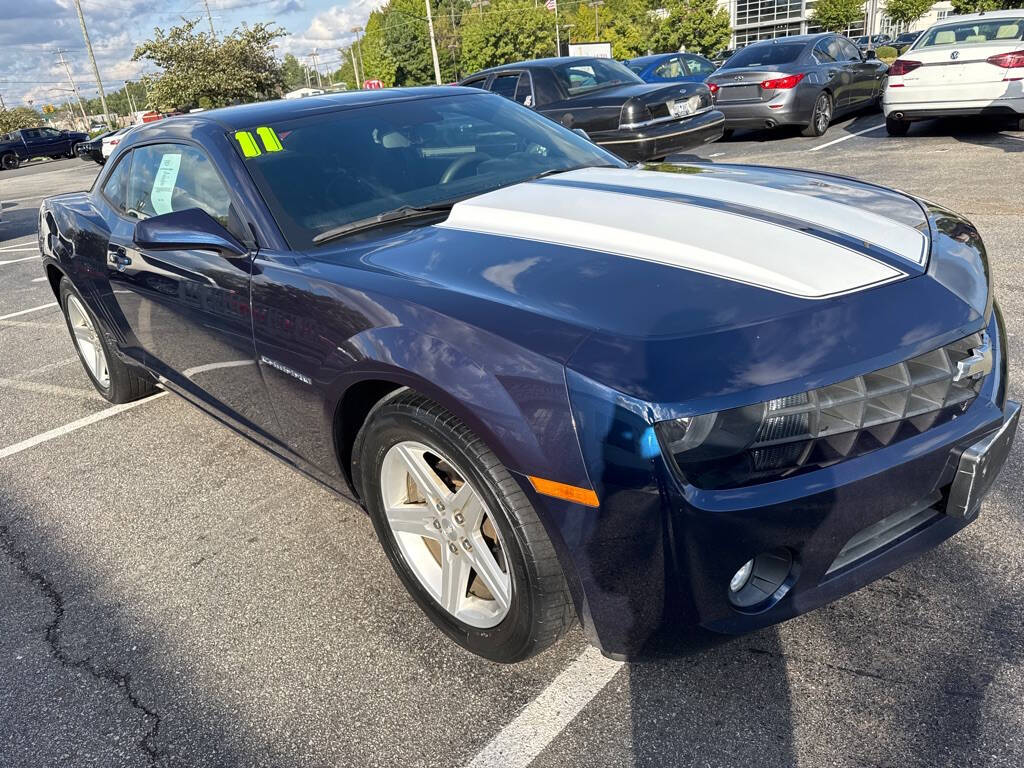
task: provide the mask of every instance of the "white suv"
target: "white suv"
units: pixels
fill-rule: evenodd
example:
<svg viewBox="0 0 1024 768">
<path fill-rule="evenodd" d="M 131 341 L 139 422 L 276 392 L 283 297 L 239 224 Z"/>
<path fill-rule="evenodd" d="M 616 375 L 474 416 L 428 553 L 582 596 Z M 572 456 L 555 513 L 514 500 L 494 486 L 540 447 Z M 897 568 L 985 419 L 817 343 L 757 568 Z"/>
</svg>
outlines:
<svg viewBox="0 0 1024 768">
<path fill-rule="evenodd" d="M 926 30 L 890 67 L 883 97 L 883 106 L 888 134 L 896 136 L 906 135 L 911 121 L 957 115 L 1004 115 L 1013 119 L 1018 127 L 1024 131 L 1024 10 L 1017 9 L 974 14 L 948 18 Z"/>
</svg>

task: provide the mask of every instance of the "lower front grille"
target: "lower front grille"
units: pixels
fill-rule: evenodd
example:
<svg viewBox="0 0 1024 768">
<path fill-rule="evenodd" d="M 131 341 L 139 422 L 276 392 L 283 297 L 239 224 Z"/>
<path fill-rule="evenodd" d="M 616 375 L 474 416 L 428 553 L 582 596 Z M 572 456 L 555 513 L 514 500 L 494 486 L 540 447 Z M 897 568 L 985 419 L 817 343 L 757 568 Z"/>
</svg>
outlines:
<svg viewBox="0 0 1024 768">
<path fill-rule="evenodd" d="M 937 505 L 941 502 L 941 494 L 936 494 L 908 508 L 888 516 L 855 534 L 844 546 L 824 575 L 828 577 L 865 558 L 886 549 L 940 515 Z"/>
</svg>

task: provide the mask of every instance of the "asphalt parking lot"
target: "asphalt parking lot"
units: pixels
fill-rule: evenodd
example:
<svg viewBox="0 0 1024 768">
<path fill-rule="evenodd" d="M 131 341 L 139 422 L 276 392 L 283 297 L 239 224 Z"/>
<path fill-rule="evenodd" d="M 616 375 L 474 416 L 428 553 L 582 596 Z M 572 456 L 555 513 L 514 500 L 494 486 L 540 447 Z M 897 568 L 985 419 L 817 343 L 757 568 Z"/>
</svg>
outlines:
<svg viewBox="0 0 1024 768">
<path fill-rule="evenodd" d="M 813 613 L 696 656 L 654 663 L 618 665 L 589 650 L 578 630 L 538 658 L 514 667 L 494 666 L 445 641 L 405 594 L 362 512 L 283 466 L 173 396 L 159 396 L 114 410 L 92 390 L 38 263 L 35 214 L 43 196 L 89 187 L 99 166 L 64 159 L 0 173 L 0 640 L 0 766 L 561 766 L 1019 766 L 1024 764 L 1024 441 L 1019 440 L 979 520 L 935 551 L 861 591 Z M 750 162 L 839 172 L 904 189 L 969 215 L 986 240 L 1008 329 L 1011 360 L 1024 361 L 1024 134 L 976 123 L 934 122 L 916 125 L 907 138 L 888 138 L 877 112 L 841 122 L 819 139 L 749 132 L 703 147 L 696 156 L 716 162 Z M 1010 396 L 1024 399 L 1020 361 L 1011 375 Z"/>
</svg>

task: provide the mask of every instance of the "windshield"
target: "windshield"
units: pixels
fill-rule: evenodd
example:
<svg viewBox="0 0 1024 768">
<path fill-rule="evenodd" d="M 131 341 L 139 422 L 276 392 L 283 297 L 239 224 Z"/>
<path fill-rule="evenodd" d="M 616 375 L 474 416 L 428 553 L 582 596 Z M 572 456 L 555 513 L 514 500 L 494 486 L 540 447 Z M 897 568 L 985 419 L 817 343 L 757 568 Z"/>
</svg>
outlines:
<svg viewBox="0 0 1024 768">
<path fill-rule="evenodd" d="M 801 54 L 806 47 L 806 43 L 766 43 L 749 46 L 737 52 L 725 62 L 722 69 L 733 69 L 742 67 L 763 66 L 776 66 L 794 62 Z"/>
<path fill-rule="evenodd" d="M 427 207 L 511 185 L 543 173 L 597 165 L 625 167 L 623 162 L 576 134 L 514 102 L 484 92 L 424 99 L 379 103 L 276 123 L 256 125 L 234 134 L 234 144 L 292 248 L 308 249 L 319 234 L 403 207 Z"/>
<path fill-rule="evenodd" d="M 608 59 L 589 59 L 591 60 L 575 61 L 556 67 L 552 70 L 555 77 L 570 96 L 616 85 L 643 82 L 637 75 L 619 62 Z"/>
<path fill-rule="evenodd" d="M 1004 42 L 1010 43 L 1021 40 L 1024 29 L 1024 18 L 1003 18 L 973 20 L 933 27 L 926 31 L 915 46 L 915 50 L 928 47 L 946 45 L 960 45 L 977 43 Z"/>
</svg>

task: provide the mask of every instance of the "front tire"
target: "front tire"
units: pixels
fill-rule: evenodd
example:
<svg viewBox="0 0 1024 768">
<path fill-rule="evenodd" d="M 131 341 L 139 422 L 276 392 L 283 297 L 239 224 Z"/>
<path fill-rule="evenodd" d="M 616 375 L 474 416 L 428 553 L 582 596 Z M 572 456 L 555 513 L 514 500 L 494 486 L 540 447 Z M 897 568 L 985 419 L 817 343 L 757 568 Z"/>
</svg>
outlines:
<svg viewBox="0 0 1024 768">
<path fill-rule="evenodd" d="M 832 120 L 833 110 L 833 104 L 831 95 L 827 92 L 823 92 L 818 95 L 812 108 L 809 124 L 802 131 L 802 135 L 808 137 L 818 137 L 824 135 L 828 129 Z"/>
<path fill-rule="evenodd" d="M 893 137 L 902 137 L 907 135 L 910 127 L 910 122 L 887 117 L 885 123 L 887 134 Z"/>
<path fill-rule="evenodd" d="M 352 474 L 364 500 L 381 543 L 401 581 L 432 622 L 464 648 L 491 661 L 507 663 L 521 661 L 547 648 L 565 632 L 573 618 L 573 605 L 560 564 L 544 528 L 530 502 L 515 479 L 490 450 L 464 423 L 435 403 L 408 390 L 400 390 L 377 405 L 361 429 L 353 447 Z"/>
<path fill-rule="evenodd" d="M 86 372 L 99 394 L 112 403 L 119 404 L 139 399 L 152 393 L 155 389 L 155 384 L 149 374 L 126 364 L 114 355 L 94 315 L 68 278 L 64 277 L 59 284 L 60 305 L 77 352 Z"/>
</svg>

